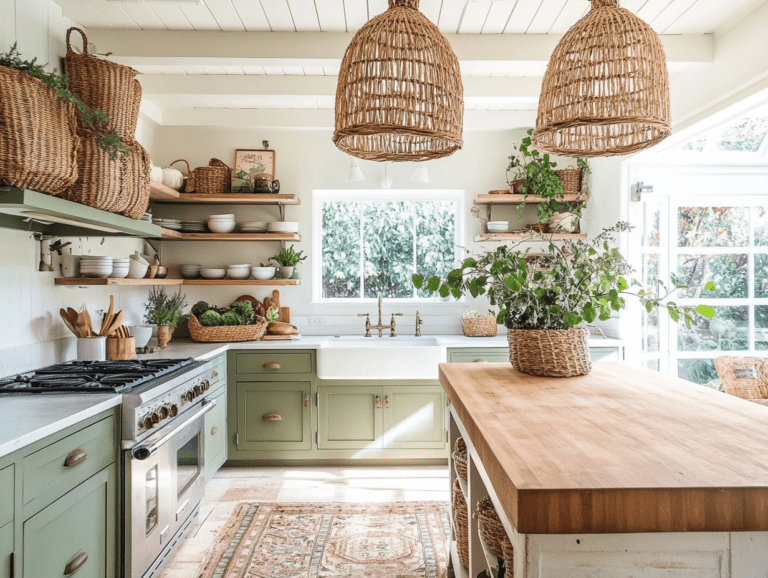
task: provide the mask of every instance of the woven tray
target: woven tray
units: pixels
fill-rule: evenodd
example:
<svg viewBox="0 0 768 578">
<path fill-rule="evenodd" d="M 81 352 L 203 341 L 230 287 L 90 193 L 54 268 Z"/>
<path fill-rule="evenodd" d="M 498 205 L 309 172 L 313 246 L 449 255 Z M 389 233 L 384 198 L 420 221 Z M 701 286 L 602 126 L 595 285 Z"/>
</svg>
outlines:
<svg viewBox="0 0 768 578">
<path fill-rule="evenodd" d="M 496 315 L 490 315 L 486 317 L 468 318 L 460 318 L 463 334 L 469 337 L 493 337 L 497 335 L 497 320 Z"/>
<path fill-rule="evenodd" d="M 468 480 L 467 459 L 467 447 L 462 437 L 456 439 L 452 456 L 454 461 L 454 468 L 458 476 L 464 480 Z"/>
<path fill-rule="evenodd" d="M 469 569 L 469 525 L 467 505 L 458 478 L 454 482 L 452 494 L 454 517 L 454 527 L 457 543 L 457 551 L 460 564 L 465 568 Z"/>
<path fill-rule="evenodd" d="M 577 327 L 566 330 L 508 330 L 508 338 L 511 362 L 514 368 L 526 374 L 550 377 L 570 377 L 588 374 L 593 369 L 588 345 L 589 329 Z"/>
<path fill-rule="evenodd" d="M 264 335 L 267 325 L 266 319 L 257 316 L 257 323 L 253 325 L 229 326 L 206 327 L 202 326 L 194 315 L 190 313 L 188 324 L 189 331 L 193 341 L 205 343 L 238 342 L 259 340 Z"/>
<path fill-rule="evenodd" d="M 497 558 L 503 558 L 502 543 L 507 539 L 507 535 L 490 498 L 487 496 L 478 502 L 476 514 L 479 532 L 483 539 L 488 545 Z"/>
</svg>

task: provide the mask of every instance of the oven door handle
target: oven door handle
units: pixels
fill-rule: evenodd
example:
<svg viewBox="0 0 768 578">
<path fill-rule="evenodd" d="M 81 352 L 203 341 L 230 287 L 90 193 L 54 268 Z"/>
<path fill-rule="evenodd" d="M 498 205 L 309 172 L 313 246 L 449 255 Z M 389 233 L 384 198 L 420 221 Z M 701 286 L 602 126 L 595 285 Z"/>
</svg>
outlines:
<svg viewBox="0 0 768 578">
<path fill-rule="evenodd" d="M 135 446 L 131 449 L 131 454 L 134 460 L 146 460 L 155 453 L 161 446 L 184 430 L 189 424 L 210 411 L 215 407 L 217 403 L 215 399 L 207 399 L 202 402 L 200 409 L 162 436 L 159 440 L 146 444 Z"/>
</svg>

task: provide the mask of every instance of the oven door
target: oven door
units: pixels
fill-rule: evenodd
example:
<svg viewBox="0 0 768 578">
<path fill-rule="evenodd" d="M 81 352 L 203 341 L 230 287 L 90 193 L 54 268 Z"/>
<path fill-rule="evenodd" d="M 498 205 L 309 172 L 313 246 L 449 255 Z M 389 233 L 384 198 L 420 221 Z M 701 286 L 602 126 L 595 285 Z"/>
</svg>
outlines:
<svg viewBox="0 0 768 578">
<path fill-rule="evenodd" d="M 172 439 L 169 444 L 169 456 L 172 463 L 171 476 L 171 501 L 172 529 L 174 533 L 179 529 L 202 499 L 204 494 L 205 479 L 204 448 L 204 416 L 201 415 L 180 434 Z"/>
</svg>

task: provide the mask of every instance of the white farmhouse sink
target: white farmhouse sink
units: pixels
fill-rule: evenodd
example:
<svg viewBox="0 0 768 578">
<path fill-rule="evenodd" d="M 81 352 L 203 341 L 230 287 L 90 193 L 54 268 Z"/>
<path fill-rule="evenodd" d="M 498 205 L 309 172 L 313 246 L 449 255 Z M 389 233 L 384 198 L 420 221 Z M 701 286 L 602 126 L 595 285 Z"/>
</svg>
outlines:
<svg viewBox="0 0 768 578">
<path fill-rule="evenodd" d="M 411 379 L 436 380 L 438 376 L 438 364 L 447 361 L 446 348 L 440 345 L 435 337 L 369 337 L 336 337 L 325 340 L 317 349 L 317 358 L 318 378 L 323 379 L 355 379 L 366 380 L 383 379 L 402 380 Z"/>
</svg>

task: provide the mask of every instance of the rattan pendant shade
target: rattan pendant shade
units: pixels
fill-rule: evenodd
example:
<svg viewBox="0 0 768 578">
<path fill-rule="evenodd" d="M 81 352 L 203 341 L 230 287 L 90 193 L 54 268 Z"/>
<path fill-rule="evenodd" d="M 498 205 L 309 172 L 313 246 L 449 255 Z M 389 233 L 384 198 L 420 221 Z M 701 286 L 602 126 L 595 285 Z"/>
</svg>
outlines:
<svg viewBox="0 0 768 578">
<path fill-rule="evenodd" d="M 339 149 L 358 158 L 380 161 L 422 161 L 448 156 L 462 147 L 464 99 L 459 63 L 446 38 L 418 9 L 419 0 L 389 0 L 389 9 L 371 20 L 356 33 L 347 49 L 341 64 L 336 96 L 334 142 Z"/>
<path fill-rule="evenodd" d="M 591 0 L 592 10 L 566 33 L 553 52 L 542 86 L 534 140 L 538 150 L 567 156 L 592 157 L 623 155 L 639 151 L 655 145 L 671 134 L 669 80 L 665 53 L 660 39 L 650 26 L 627 10 L 619 7 L 616 0 Z"/>
</svg>

